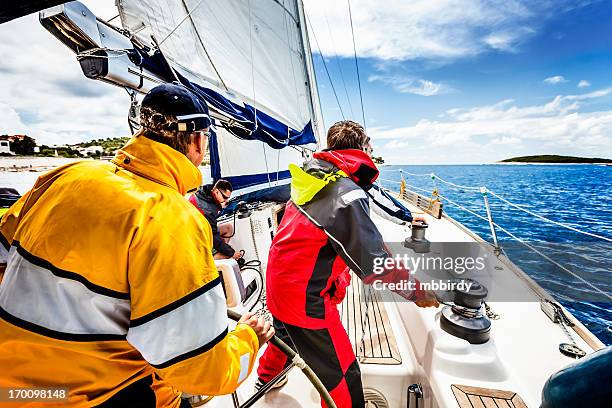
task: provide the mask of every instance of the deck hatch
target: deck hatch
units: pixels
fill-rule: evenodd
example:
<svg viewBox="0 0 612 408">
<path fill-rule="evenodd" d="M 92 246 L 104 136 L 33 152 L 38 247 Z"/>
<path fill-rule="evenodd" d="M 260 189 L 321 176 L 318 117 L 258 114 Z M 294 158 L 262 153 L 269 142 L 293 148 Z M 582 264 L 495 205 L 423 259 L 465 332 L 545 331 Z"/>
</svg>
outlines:
<svg viewBox="0 0 612 408">
<path fill-rule="evenodd" d="M 527 408 L 527 406 L 518 394 L 512 391 L 508 391 L 453 384 L 451 387 L 460 408 L 487 408 L 492 407 L 523 408 Z"/>
</svg>

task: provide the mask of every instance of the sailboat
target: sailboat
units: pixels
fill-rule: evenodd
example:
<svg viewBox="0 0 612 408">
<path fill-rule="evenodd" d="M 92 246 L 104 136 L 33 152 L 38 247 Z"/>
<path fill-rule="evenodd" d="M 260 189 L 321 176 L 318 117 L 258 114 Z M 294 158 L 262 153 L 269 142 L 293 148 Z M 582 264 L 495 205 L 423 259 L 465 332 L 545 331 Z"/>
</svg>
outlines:
<svg viewBox="0 0 612 408">
<path fill-rule="evenodd" d="M 217 266 L 223 277 L 229 308 L 238 313 L 253 309 L 265 314 L 264 280 L 268 251 L 285 207 L 272 198 L 290 182 L 289 163 L 301 163 L 325 144 L 320 141 L 325 129 L 320 107 L 302 0 L 117 0 L 118 22 L 103 21 L 78 0 L 40 11 L 40 24 L 75 53 L 85 77 L 127 89 L 132 98 L 128 120 L 136 127 L 139 96 L 161 83 L 178 81 L 189 88 L 208 104 L 215 123 L 210 145 L 210 178 L 231 180 L 237 201 L 244 201 L 224 221 L 236 223 L 232 246 L 245 249 L 245 259 L 258 261 L 241 271 L 234 261 L 220 261 Z M 437 243 L 465 245 L 487 259 L 476 289 L 462 293 L 463 303 L 456 296 L 443 307 L 423 309 L 399 300 L 393 293 L 364 287 L 358 279 L 353 279 L 344 301 L 339 306 L 344 324 L 360 363 L 367 407 L 539 407 L 542 401 L 542 389 L 548 378 L 580 357 L 604 348 L 603 344 L 551 296 L 493 245 L 446 214 L 439 197 L 419 194 L 402 185 L 396 193 L 379 189 L 392 204 L 409 209 L 413 214 L 421 213 L 427 222 L 427 230 L 396 221 L 388 212 L 372 211 L 371 216 L 386 241 L 398 243 L 399 252 L 434 253 Z M 253 391 L 254 378 L 247 379 L 234 395 L 192 399 L 209 407 L 318 407 L 325 392 L 313 386 L 317 380 L 291 369 L 286 387 L 266 393 Z M 502 299 L 501 293 L 521 293 L 520 299 Z M 305 367 L 298 355 L 291 366 Z"/>
</svg>

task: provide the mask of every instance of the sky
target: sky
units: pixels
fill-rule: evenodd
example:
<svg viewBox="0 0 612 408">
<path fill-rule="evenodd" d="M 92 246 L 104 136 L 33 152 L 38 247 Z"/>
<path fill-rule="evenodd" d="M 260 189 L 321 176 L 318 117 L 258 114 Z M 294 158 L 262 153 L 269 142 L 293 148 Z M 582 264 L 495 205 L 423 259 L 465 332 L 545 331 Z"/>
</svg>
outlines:
<svg viewBox="0 0 612 408">
<path fill-rule="evenodd" d="M 503 1 L 471 0 L 350 0 L 366 128 L 373 141 L 376 154 L 393 164 L 443 164 L 488 163 L 519 155 L 552 154 L 612 158 L 612 24 L 612 2 L 583 0 Z M 34 14 L 0 26 L 0 133 L 26 133 L 35 137 L 40 144 L 62 144 L 129 134 L 127 119 L 129 99 L 124 90 L 86 79 L 75 60 L 74 54 L 45 31 Z M 363 122 L 353 48 L 347 0 L 304 0 L 309 22 L 309 29 L 320 99 L 326 126 L 344 118 Z M 109 18 L 115 16 L 114 0 L 83 1 L 98 17 Z M 326 73 L 323 59 L 331 76 L 331 83 Z"/>
</svg>

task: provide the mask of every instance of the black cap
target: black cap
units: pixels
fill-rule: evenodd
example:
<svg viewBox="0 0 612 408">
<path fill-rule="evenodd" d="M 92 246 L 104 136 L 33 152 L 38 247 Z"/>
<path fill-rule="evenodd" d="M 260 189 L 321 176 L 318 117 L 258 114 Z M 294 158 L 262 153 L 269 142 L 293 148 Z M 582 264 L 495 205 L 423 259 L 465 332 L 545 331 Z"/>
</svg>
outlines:
<svg viewBox="0 0 612 408">
<path fill-rule="evenodd" d="M 141 113 L 140 118 L 142 126 L 153 130 L 176 131 L 184 131 L 191 132 L 201 130 L 207 128 L 211 125 L 211 121 L 206 103 L 202 101 L 191 91 L 182 85 L 167 83 L 154 87 L 144 98 L 141 105 Z"/>
</svg>

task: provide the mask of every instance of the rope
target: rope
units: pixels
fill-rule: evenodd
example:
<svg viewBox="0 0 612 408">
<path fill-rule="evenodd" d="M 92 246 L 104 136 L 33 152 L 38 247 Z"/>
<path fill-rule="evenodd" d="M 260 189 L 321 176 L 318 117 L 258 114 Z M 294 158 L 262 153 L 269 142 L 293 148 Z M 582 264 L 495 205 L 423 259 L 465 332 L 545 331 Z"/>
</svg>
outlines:
<svg viewBox="0 0 612 408">
<path fill-rule="evenodd" d="M 173 35 L 176 30 L 189 18 L 190 18 L 192 13 L 202 4 L 204 0 L 200 0 L 186 16 L 158 43 L 158 46 L 160 46 L 172 35 Z"/>
<path fill-rule="evenodd" d="M 420 173 L 412 173 L 404 171 L 400 169 L 400 173 L 412 176 L 419 177 L 431 177 L 431 174 Z"/>
<path fill-rule="evenodd" d="M 192 18 L 186 3 L 185 0 L 182 0 L 183 7 L 187 13 L 197 37 L 200 44 L 203 50 L 211 65 L 218 77 L 225 90 L 229 92 L 229 89 L 218 70 L 209 54 L 207 49 L 195 24 Z"/>
<path fill-rule="evenodd" d="M 292 362 L 292 363 L 297 367 L 302 370 L 304 370 L 306 366 L 306 364 L 303 359 L 298 355 L 300 354 L 297 354 L 293 357 Z"/>
<path fill-rule="evenodd" d="M 310 367 L 299 356 L 296 358 L 296 352 L 290 347 L 275 335 L 271 338 L 269 342 L 278 348 L 295 364 L 303 365 L 302 371 L 317 391 L 321 397 L 321 398 L 329 408 L 336 408 L 337 406 L 321 381 Z M 229 318 L 237 322 L 242 318 L 240 314 L 232 310 L 228 310 L 227 313 Z M 246 402 L 242 405 L 242 406 L 246 406 Z M 256 402 L 249 400 L 251 403 Z"/>
<path fill-rule="evenodd" d="M 603 236 L 580 230 L 576 228 L 569 225 L 565 224 L 549 219 L 515 204 L 493 192 L 494 191 L 486 190 L 493 196 L 494 196 L 510 206 L 527 213 L 537 218 L 550 223 L 564 228 L 569 229 L 582 234 L 605 240 L 605 241 L 612 242 L 612 239 L 607 237 Z"/>
<path fill-rule="evenodd" d="M 314 29 L 307 14 L 306 14 L 307 24 L 309 25 L 317 46 L 322 61 L 328 78 L 330 82 L 332 89 L 334 95 L 342 116 L 343 120 L 345 120 L 345 116 L 342 109 L 339 99 L 332 80 L 320 46 Z"/>
<path fill-rule="evenodd" d="M 354 51 L 354 57 L 357 76 L 359 91 L 361 108 L 362 114 L 363 124 L 364 130 L 367 130 L 366 122 L 365 117 L 363 99 L 362 94 L 362 90 L 359 71 L 359 67 L 356 50 L 353 22 L 350 3 L 350 0 L 347 0 L 349 14 L 351 31 L 353 45 Z"/>
<path fill-rule="evenodd" d="M 78 61 L 84 58 L 99 58 L 104 59 L 119 58 L 128 53 L 128 51 L 124 49 L 110 49 L 106 47 L 97 47 L 93 48 L 79 52 L 76 57 Z M 96 55 L 95 53 L 101 51 L 108 52 L 108 55 Z"/>
<path fill-rule="evenodd" d="M 382 168 L 384 169 L 380 169 L 379 172 L 399 172 L 399 173 L 408 175 L 426 177 L 431 177 L 431 173 L 426 174 L 424 173 L 421 174 L 413 173 L 408 172 L 402 169 L 388 169 Z"/>
<path fill-rule="evenodd" d="M 381 178 L 378 179 L 381 181 L 389 182 L 390 183 L 401 184 L 401 182 L 399 181 L 390 180 Z"/>
<path fill-rule="evenodd" d="M 476 191 L 480 191 L 480 187 L 477 187 L 465 186 L 449 182 L 432 173 L 431 177 L 436 179 L 443 183 L 460 189 Z"/>
<path fill-rule="evenodd" d="M 495 226 L 508 235 L 542 257 L 576 278 L 612 301 L 612 296 L 609 294 L 603 291 L 575 273 L 537 249 L 498 224 L 493 222 Z M 489 220 L 486 217 L 482 216 L 451 200 L 444 196 L 440 195 L 441 198 L 463 210 L 487 222 L 488 224 Z"/>
<path fill-rule="evenodd" d="M 407 187 L 409 187 L 419 191 L 424 192 L 428 194 L 431 194 L 431 191 L 422 188 L 407 184 Z"/>
</svg>

